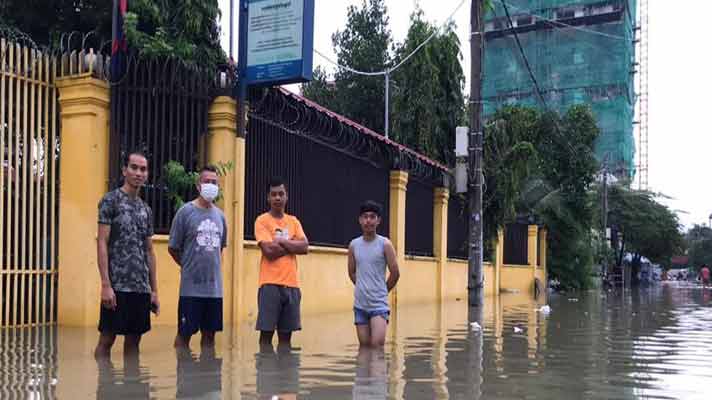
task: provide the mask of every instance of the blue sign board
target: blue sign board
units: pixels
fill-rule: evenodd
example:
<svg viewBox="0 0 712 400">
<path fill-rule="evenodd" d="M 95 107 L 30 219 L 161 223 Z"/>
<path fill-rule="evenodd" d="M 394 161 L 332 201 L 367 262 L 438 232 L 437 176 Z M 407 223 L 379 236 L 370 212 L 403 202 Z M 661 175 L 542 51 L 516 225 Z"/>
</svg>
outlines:
<svg viewBox="0 0 712 400">
<path fill-rule="evenodd" d="M 308 81 L 312 79 L 314 0 L 241 0 L 240 15 L 240 32 L 239 65 L 243 84 L 251 85 L 270 86 Z"/>
</svg>

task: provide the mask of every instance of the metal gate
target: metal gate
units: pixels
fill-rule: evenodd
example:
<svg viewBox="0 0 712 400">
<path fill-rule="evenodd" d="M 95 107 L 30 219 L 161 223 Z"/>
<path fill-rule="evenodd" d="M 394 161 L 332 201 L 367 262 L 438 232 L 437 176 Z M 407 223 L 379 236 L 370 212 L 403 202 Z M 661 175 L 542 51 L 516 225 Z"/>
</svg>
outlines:
<svg viewBox="0 0 712 400">
<path fill-rule="evenodd" d="M 57 265 L 58 176 L 59 134 L 57 91 L 54 84 L 57 71 L 56 57 L 0 38 L 0 147 L 2 151 L 2 172 L 0 176 L 0 254 L 2 261 L 0 272 L 0 327 L 21 327 L 56 323 Z"/>
</svg>

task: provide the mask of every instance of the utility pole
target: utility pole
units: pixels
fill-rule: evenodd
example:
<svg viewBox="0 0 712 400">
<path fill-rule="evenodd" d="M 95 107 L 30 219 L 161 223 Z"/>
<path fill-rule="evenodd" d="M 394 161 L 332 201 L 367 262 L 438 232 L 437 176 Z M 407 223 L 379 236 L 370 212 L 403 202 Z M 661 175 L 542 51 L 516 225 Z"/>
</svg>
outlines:
<svg viewBox="0 0 712 400">
<path fill-rule="evenodd" d="M 230 23 L 229 30 L 229 56 L 232 62 L 234 60 L 233 57 L 233 52 L 234 44 L 233 46 L 234 34 L 234 0 L 230 0 L 229 7 L 229 25 Z"/>
<path fill-rule="evenodd" d="M 608 249 L 609 244 L 607 236 L 607 225 L 608 203 L 608 174 L 607 161 L 608 160 L 604 161 L 603 169 L 602 192 L 603 190 L 602 207 L 602 236 L 605 247 L 604 251 Z M 604 268 L 604 272 L 608 277 L 608 258 L 604 256 L 603 262 L 605 263 Z"/>
<path fill-rule="evenodd" d="M 469 222 L 468 287 L 468 299 L 470 307 L 481 307 L 483 303 L 483 236 L 482 195 L 483 181 L 482 166 L 483 136 L 481 120 L 481 90 L 482 82 L 483 38 L 482 20 L 483 0 L 471 0 L 470 42 L 471 58 L 470 116 L 469 159 L 469 206 L 470 213 Z"/>
</svg>

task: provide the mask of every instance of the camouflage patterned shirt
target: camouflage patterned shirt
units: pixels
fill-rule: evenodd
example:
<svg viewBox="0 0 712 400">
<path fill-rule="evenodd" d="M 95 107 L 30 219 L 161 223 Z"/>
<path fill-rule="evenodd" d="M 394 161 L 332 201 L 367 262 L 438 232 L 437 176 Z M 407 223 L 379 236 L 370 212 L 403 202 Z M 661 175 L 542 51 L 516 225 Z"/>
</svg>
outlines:
<svg viewBox="0 0 712 400">
<path fill-rule="evenodd" d="M 153 235 L 153 220 L 151 208 L 140 198 L 133 199 L 119 188 L 105 194 L 99 204 L 98 223 L 111 226 L 108 246 L 109 276 L 112 288 L 116 291 L 142 293 L 150 293 L 148 250 L 146 244 L 146 239 Z"/>
</svg>

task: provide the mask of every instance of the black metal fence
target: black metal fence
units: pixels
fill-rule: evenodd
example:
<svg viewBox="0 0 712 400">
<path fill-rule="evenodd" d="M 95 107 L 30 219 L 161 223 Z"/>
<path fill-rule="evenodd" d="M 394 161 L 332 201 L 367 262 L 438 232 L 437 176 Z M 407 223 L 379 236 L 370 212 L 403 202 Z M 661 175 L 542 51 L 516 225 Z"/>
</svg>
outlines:
<svg viewBox="0 0 712 400">
<path fill-rule="evenodd" d="M 123 157 L 127 151 L 140 150 L 146 153 L 149 163 L 149 179 L 143 194 L 144 198 L 153 210 L 156 233 L 168 233 L 175 208 L 166 195 L 165 186 L 162 181 L 164 164 L 172 160 L 177 161 L 189 171 L 194 171 L 205 156 L 200 154 L 202 136 L 207 132 L 208 111 L 213 98 L 218 92 L 216 74 L 186 65 L 178 60 L 144 60 L 129 58 L 124 76 L 115 78 L 111 90 L 110 162 L 110 188 L 119 187 L 123 181 L 121 170 Z M 185 195 L 192 196 L 192 192 Z"/>
<path fill-rule="evenodd" d="M 406 254 L 420 256 L 433 256 L 433 221 L 434 189 L 432 185 L 415 179 L 410 179 L 407 186 L 406 198 L 405 245 Z"/>
<path fill-rule="evenodd" d="M 527 252 L 528 246 L 528 225 L 524 224 L 508 224 L 505 229 L 504 238 L 504 264 L 513 265 L 528 265 L 528 256 Z"/>
<path fill-rule="evenodd" d="M 312 244 L 343 247 L 360 234 L 357 218 L 359 205 L 366 200 L 373 200 L 382 204 L 384 212 L 379 232 L 384 235 L 389 235 L 389 176 L 392 169 L 408 170 L 410 176 L 432 185 L 442 182 L 444 170 L 425 158 L 314 103 L 281 89 L 253 89 L 249 93 L 250 105 L 248 129 L 246 141 L 246 185 L 245 238 L 254 239 L 254 220 L 261 213 L 267 211 L 266 184 L 271 175 L 283 176 L 287 182 L 289 198 L 287 211 L 299 217 Z M 426 196 L 416 195 L 415 210 L 428 207 L 429 227 L 423 238 L 416 232 L 414 249 L 424 249 L 423 253 L 432 253 L 432 187 Z M 407 228 L 419 231 L 426 228 L 416 223 Z"/>
<path fill-rule="evenodd" d="M 540 249 L 541 251 L 541 238 L 540 234 L 542 229 L 541 227 L 538 227 L 537 232 L 537 265 L 540 266 L 541 264 L 541 259 L 542 255 Z"/>
<path fill-rule="evenodd" d="M 467 246 L 469 230 L 467 216 L 469 214 L 467 201 L 464 197 L 456 194 L 451 194 L 448 205 L 448 227 L 447 254 L 448 258 L 464 260 L 468 258 L 468 250 Z"/>
</svg>

